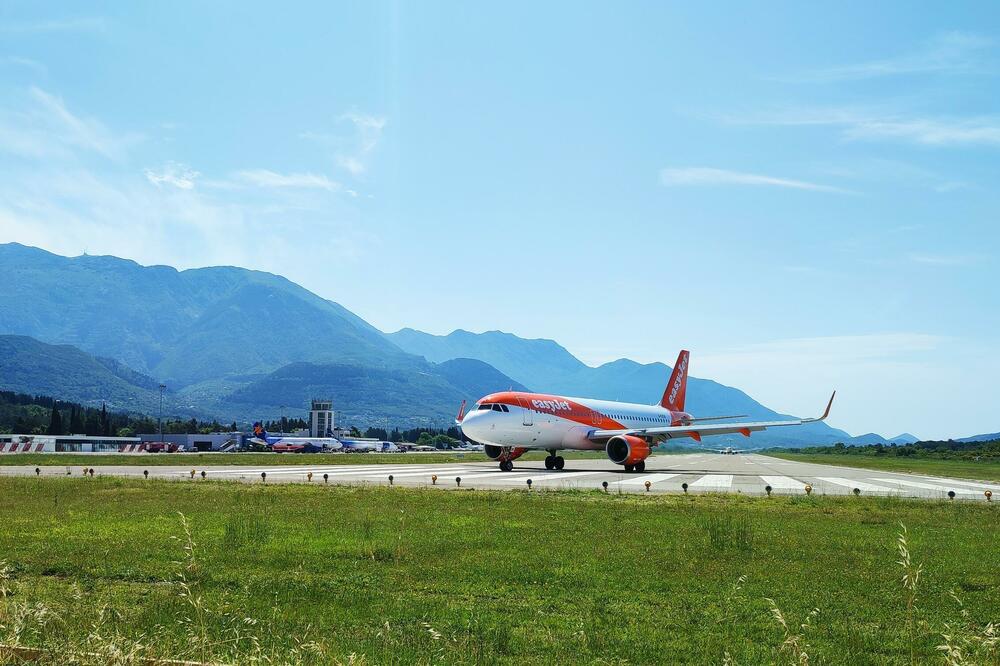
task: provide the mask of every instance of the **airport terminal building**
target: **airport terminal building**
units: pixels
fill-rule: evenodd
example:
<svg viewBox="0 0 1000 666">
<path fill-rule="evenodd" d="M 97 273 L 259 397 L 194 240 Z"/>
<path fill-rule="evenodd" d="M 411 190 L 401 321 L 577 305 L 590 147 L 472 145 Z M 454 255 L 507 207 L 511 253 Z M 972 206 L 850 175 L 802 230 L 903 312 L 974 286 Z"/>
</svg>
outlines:
<svg viewBox="0 0 1000 666">
<path fill-rule="evenodd" d="M 105 453 L 122 452 L 139 452 L 141 445 L 140 437 L 120 437 L 77 435 L 37 435 L 7 434 L 0 436 L 0 453 L 38 453 L 42 452 L 69 453 L 84 453 L 101 452 Z"/>
</svg>

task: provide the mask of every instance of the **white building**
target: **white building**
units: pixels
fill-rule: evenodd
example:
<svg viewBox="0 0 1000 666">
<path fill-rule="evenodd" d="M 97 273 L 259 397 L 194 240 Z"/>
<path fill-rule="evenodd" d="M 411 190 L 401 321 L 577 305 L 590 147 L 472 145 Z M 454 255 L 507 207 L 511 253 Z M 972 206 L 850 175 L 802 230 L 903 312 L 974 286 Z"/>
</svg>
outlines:
<svg viewBox="0 0 1000 666">
<path fill-rule="evenodd" d="M 317 438 L 321 438 L 329 436 L 328 434 L 334 430 L 335 426 L 331 400 L 314 400 L 311 401 L 310 418 L 310 437 Z"/>
<path fill-rule="evenodd" d="M 78 435 L 35 435 L 9 434 L 0 436 L 0 453 L 75 452 L 136 452 L 140 450 L 141 442 L 140 437 L 114 437 Z"/>
</svg>

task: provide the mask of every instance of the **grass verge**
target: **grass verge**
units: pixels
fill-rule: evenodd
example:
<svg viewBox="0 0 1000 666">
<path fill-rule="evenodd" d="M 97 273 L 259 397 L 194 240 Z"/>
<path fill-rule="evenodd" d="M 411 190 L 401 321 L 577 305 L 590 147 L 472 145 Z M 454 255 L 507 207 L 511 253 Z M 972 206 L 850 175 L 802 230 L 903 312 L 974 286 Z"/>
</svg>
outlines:
<svg viewBox="0 0 1000 666">
<path fill-rule="evenodd" d="M 921 474 L 985 481 L 1000 481 L 1000 462 L 992 461 L 977 461 L 965 459 L 938 459 L 907 457 L 812 453 L 791 453 L 767 451 L 766 456 L 801 462 L 843 466 L 897 472 Z"/>
<path fill-rule="evenodd" d="M 0 478 L 5 514 L 0 542 L 0 642 L 49 647 L 63 657 L 81 645 L 106 655 L 158 656 L 239 663 L 789 663 L 907 663 L 940 658 L 948 649 L 979 663 L 998 664 L 995 630 L 1000 592 L 1000 516 L 997 504 L 917 501 L 877 498 L 606 495 L 598 492 L 434 491 L 420 489 L 249 485 L 219 482 L 191 484 L 103 479 Z M 899 549 L 900 525 L 905 524 L 905 559 Z"/>
</svg>

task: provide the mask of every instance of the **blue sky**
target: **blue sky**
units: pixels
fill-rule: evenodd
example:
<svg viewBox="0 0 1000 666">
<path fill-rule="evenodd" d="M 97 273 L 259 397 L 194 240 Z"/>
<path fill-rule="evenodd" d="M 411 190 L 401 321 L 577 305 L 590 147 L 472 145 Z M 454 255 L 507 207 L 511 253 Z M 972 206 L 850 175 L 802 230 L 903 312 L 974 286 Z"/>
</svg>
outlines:
<svg viewBox="0 0 1000 666">
<path fill-rule="evenodd" d="M 432 332 L 500 329 L 528 337 L 552 337 L 592 365 L 620 357 L 671 362 L 680 346 L 693 350 L 692 373 L 743 388 L 769 406 L 798 415 L 817 412 L 831 387 L 841 390 L 831 423 L 850 431 L 942 437 L 1000 430 L 997 379 L 1000 375 L 1000 214 L 1000 5 L 984 2 L 915 7 L 910 3 L 583 4 L 357 3 L 353 4 L 159 3 L 53 4 L 5 2 L 0 14 L 0 241 L 19 241 L 68 255 L 108 253 L 179 268 L 228 263 L 281 273 L 389 331 L 408 326 Z"/>
</svg>

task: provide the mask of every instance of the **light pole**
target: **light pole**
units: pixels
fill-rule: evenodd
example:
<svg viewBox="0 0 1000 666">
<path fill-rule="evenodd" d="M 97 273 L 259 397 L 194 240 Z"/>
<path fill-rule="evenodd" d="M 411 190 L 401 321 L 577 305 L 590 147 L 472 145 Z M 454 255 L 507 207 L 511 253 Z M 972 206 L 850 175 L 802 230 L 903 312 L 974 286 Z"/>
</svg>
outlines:
<svg viewBox="0 0 1000 666">
<path fill-rule="evenodd" d="M 163 392 L 166 387 L 165 384 L 160 383 L 159 386 L 159 403 L 158 426 L 158 431 L 159 441 L 162 445 L 162 406 Z"/>
</svg>

